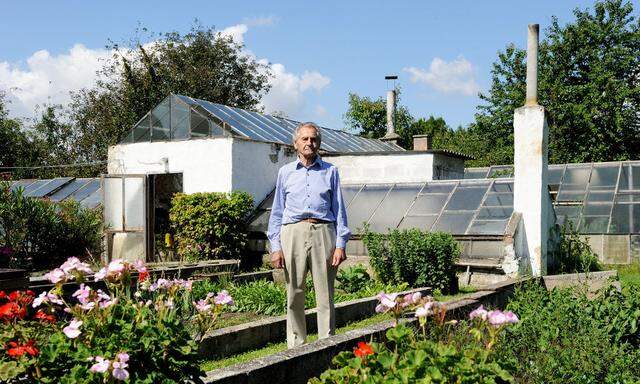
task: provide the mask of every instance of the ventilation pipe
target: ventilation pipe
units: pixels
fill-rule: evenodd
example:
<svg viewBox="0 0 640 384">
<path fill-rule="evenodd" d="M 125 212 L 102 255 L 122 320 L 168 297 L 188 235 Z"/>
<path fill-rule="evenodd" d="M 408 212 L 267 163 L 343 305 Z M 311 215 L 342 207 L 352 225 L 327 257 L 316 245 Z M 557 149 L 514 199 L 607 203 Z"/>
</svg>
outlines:
<svg viewBox="0 0 640 384">
<path fill-rule="evenodd" d="M 387 125 L 387 131 L 384 137 L 381 138 L 381 140 L 390 142 L 397 145 L 400 137 L 395 131 L 395 121 L 396 103 L 397 95 L 395 87 L 395 80 L 397 80 L 397 76 L 394 75 L 390 76 L 385 76 L 385 80 L 394 80 L 394 85 L 393 89 L 387 91 L 386 115 L 387 117 L 386 121 Z"/>
</svg>

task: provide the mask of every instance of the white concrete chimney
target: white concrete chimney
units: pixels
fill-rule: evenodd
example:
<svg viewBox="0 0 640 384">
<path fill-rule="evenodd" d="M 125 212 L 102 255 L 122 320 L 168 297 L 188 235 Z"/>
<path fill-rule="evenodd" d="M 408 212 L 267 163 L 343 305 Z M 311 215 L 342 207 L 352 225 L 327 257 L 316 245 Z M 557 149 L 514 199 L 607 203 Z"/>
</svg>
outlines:
<svg viewBox="0 0 640 384">
<path fill-rule="evenodd" d="M 387 131 L 384 137 L 381 138 L 381 140 L 393 142 L 396 145 L 400 137 L 395 131 L 395 123 L 396 101 L 396 93 L 395 89 L 387 91 L 387 102 L 386 106 L 387 118 Z"/>
<path fill-rule="evenodd" d="M 548 190 L 548 129 L 546 121 L 544 108 L 537 103 L 537 61 L 539 24 L 529 25 L 528 32 L 527 71 L 526 97 L 525 105 L 515 110 L 514 117 L 514 211 L 523 214 L 515 237 L 516 254 L 521 255 L 520 272 L 540 276 L 546 274 L 547 266 L 547 244 L 550 227 L 553 223 L 549 223 L 549 213 L 552 208 Z"/>
</svg>

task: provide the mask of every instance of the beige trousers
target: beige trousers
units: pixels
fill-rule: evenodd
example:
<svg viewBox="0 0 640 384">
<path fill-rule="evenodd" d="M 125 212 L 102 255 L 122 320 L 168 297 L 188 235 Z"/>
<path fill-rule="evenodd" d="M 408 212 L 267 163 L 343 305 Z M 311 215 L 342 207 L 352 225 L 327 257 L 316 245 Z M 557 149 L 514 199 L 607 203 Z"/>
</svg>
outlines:
<svg viewBox="0 0 640 384">
<path fill-rule="evenodd" d="M 305 292 L 305 278 L 308 270 L 311 270 L 316 297 L 318 333 L 319 338 L 326 338 L 335 333 L 334 294 L 334 284 L 337 268 L 330 265 L 335 247 L 336 237 L 335 225 L 331 223 L 323 223 L 315 224 L 307 222 L 299 222 L 293 224 L 283 225 L 281 229 L 281 244 L 285 259 L 284 269 L 287 286 L 287 339 L 288 349 L 301 345 L 305 342 L 307 334 L 304 310 Z"/>
</svg>

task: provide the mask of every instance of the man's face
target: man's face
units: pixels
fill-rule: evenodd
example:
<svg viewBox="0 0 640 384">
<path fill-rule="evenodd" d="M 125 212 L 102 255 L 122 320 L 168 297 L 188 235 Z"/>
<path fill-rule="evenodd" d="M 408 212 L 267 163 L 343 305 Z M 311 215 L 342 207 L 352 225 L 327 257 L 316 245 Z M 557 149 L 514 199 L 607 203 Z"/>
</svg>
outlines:
<svg viewBox="0 0 640 384">
<path fill-rule="evenodd" d="M 317 132 L 314 128 L 310 127 L 304 127 L 300 129 L 297 139 L 294 144 L 294 146 L 299 155 L 307 158 L 311 158 L 317 154 L 320 144 L 317 136 Z"/>
</svg>

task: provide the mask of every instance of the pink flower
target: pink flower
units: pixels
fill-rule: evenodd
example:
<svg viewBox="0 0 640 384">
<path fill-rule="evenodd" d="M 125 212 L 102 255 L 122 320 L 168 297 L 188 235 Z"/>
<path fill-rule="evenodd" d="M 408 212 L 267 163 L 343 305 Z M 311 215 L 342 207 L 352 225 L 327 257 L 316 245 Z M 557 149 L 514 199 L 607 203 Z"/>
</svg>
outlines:
<svg viewBox="0 0 640 384">
<path fill-rule="evenodd" d="M 96 356 L 94 360 L 97 362 L 91 366 L 90 371 L 90 372 L 95 373 L 105 373 L 109 368 L 111 364 L 112 363 L 108 360 L 107 360 L 100 356 Z"/>
<path fill-rule="evenodd" d="M 87 263 L 82 262 L 76 257 L 70 257 L 59 267 L 67 274 L 71 274 L 75 271 L 82 273 L 92 273 L 93 271 Z"/>
<path fill-rule="evenodd" d="M 383 292 L 381 292 L 376 296 L 380 302 L 379 306 L 375 308 L 377 312 L 380 313 L 386 312 L 396 307 L 397 303 L 396 301 L 398 294 L 396 293 L 391 294 L 387 294 Z"/>
<path fill-rule="evenodd" d="M 122 259 L 116 259 L 112 261 L 111 261 L 107 267 L 107 271 L 108 275 L 114 275 L 121 274 L 126 269 L 126 265 Z"/>
<path fill-rule="evenodd" d="M 411 300 L 413 304 L 415 304 L 419 302 L 422 298 L 422 294 L 420 292 L 416 292 L 414 293 L 413 294 Z"/>
<path fill-rule="evenodd" d="M 475 318 L 480 318 L 484 322 L 487 318 L 488 312 L 485 310 L 483 305 L 480 305 L 480 306 L 469 314 L 469 317 L 471 320 Z"/>
<path fill-rule="evenodd" d="M 511 311 L 505 311 L 504 314 L 506 318 L 506 322 L 509 323 L 514 324 L 519 322 L 519 318 Z"/>
<path fill-rule="evenodd" d="M 506 323 L 507 322 L 507 318 L 503 312 L 499 310 L 493 310 L 495 311 L 490 311 L 487 316 L 488 321 L 491 325 L 495 326 L 499 326 Z"/>
<path fill-rule="evenodd" d="M 54 284 L 56 284 L 60 282 L 62 282 L 66 279 L 66 275 L 64 271 L 59 268 L 57 268 L 53 270 L 44 275 L 44 277 Z"/>
<path fill-rule="evenodd" d="M 126 369 L 128 366 L 129 355 L 126 353 L 118 353 L 116 358 L 118 359 L 112 363 L 113 370 L 112 373 L 114 378 L 118 380 L 124 381 L 129 377 L 129 373 Z"/>
<path fill-rule="evenodd" d="M 73 319 L 69 324 L 67 327 L 63 328 L 63 331 L 65 335 L 69 338 L 75 338 L 79 336 L 81 332 L 79 328 L 83 323 L 84 322 Z"/>
<path fill-rule="evenodd" d="M 427 316 L 429 311 L 433 306 L 434 302 L 428 301 L 430 302 L 427 302 L 423 305 L 417 308 L 415 314 L 417 318 L 425 317 Z"/>
<path fill-rule="evenodd" d="M 46 291 L 41 293 L 38 297 L 34 299 L 33 304 L 32 303 L 33 308 L 37 308 L 38 307 L 44 303 L 50 303 L 59 305 L 63 305 L 64 304 L 62 300 L 55 294 Z"/>
<path fill-rule="evenodd" d="M 75 291 L 72 295 L 72 297 L 76 297 L 80 303 L 84 304 L 87 300 L 89 297 L 91 293 L 91 288 L 87 286 L 86 287 L 84 283 L 80 285 L 79 289 Z"/>
<path fill-rule="evenodd" d="M 218 305 L 232 305 L 235 303 L 234 302 L 231 296 L 229 295 L 227 290 L 222 290 L 219 294 L 214 297 L 214 303 Z"/>
<path fill-rule="evenodd" d="M 107 270 L 106 268 L 102 268 L 97 272 L 95 273 L 94 278 L 95 281 L 99 281 L 104 280 L 107 274 Z"/>
<path fill-rule="evenodd" d="M 198 312 L 206 312 L 210 310 L 211 308 L 211 304 L 209 304 L 207 300 L 202 299 L 197 302 L 193 302 L 193 304 Z"/>
</svg>

